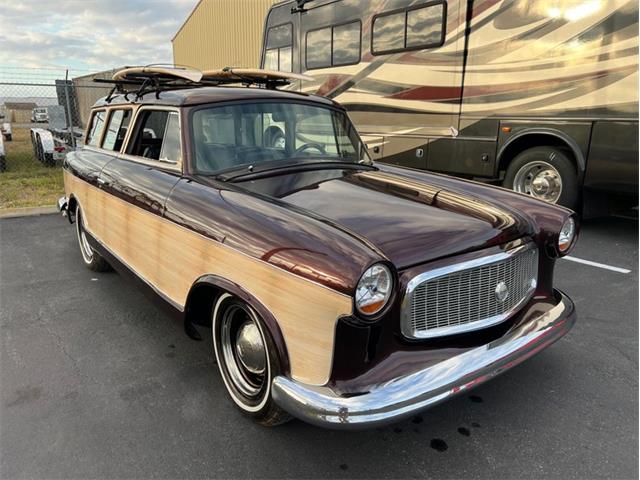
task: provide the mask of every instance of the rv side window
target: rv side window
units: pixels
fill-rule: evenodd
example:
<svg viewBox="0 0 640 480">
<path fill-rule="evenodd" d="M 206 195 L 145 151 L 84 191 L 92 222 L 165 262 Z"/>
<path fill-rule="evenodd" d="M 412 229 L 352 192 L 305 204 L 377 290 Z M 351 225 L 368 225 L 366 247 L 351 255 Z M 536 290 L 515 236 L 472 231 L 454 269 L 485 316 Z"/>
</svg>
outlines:
<svg viewBox="0 0 640 480">
<path fill-rule="evenodd" d="M 332 38 L 332 65 L 335 66 L 359 63 L 361 52 L 361 25 L 359 21 L 333 27 Z"/>
<path fill-rule="evenodd" d="M 273 27 L 268 30 L 265 53 L 264 68 L 270 70 L 276 70 L 288 72 L 292 72 L 292 23 L 282 25 Z"/>
<path fill-rule="evenodd" d="M 307 69 L 314 69 L 327 67 L 331 66 L 331 27 L 330 27 L 308 32 L 306 38 L 306 65 Z"/>
<path fill-rule="evenodd" d="M 375 55 L 393 53 L 406 50 L 412 50 L 430 48 L 441 46 L 444 42 L 445 35 L 446 5 L 443 1 L 423 6 L 413 7 L 409 9 L 384 13 L 374 18 L 372 30 L 372 53 Z"/>
<path fill-rule="evenodd" d="M 97 146 L 100 140 L 104 126 L 106 112 L 103 110 L 95 112 L 92 118 L 91 124 L 89 128 L 86 140 L 86 145 Z"/>
<path fill-rule="evenodd" d="M 324 68 L 334 66 L 349 65 L 359 63 L 361 55 L 361 25 L 360 21 L 356 21 L 349 23 L 331 26 L 320 29 L 307 32 L 306 39 L 306 68 L 311 69 Z"/>
</svg>

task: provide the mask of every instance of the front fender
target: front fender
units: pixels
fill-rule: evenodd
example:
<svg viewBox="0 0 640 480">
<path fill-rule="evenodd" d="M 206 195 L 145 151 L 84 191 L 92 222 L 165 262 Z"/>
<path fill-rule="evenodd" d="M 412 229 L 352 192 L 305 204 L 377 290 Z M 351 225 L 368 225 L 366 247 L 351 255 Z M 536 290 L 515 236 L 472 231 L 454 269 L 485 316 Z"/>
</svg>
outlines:
<svg viewBox="0 0 640 480">
<path fill-rule="evenodd" d="M 285 341 L 283 335 L 276 319 L 272 313 L 255 296 L 238 284 L 217 275 L 209 274 L 197 279 L 192 286 L 187 298 L 190 299 L 192 293 L 196 288 L 204 285 L 213 287 L 217 289 L 234 295 L 241 299 L 254 309 L 263 321 L 269 332 L 276 348 L 281 367 L 285 375 L 290 375 L 290 364 Z"/>
</svg>

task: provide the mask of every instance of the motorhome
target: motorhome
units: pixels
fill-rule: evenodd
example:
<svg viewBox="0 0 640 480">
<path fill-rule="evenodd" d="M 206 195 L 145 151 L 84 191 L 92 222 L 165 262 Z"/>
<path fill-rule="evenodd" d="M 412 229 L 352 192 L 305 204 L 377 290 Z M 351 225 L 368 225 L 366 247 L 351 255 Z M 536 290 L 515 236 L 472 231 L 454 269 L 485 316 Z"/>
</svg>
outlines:
<svg viewBox="0 0 640 480">
<path fill-rule="evenodd" d="M 629 195 L 631 203 L 638 204 L 638 1 L 626 0 L 290 0 L 274 4 L 266 17 L 261 58 L 262 68 L 304 73 L 315 80 L 298 82 L 293 88 L 326 96 L 344 104 L 376 161 L 479 179 L 575 209 L 584 206 L 585 210 L 603 206 L 610 193 Z"/>
</svg>

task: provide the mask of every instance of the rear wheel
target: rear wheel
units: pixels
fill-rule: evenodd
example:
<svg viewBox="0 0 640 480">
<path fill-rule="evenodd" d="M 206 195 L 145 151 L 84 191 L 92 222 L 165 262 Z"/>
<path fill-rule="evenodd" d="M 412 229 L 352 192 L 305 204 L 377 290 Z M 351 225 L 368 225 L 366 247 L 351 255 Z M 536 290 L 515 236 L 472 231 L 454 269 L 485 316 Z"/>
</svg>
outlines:
<svg viewBox="0 0 640 480">
<path fill-rule="evenodd" d="M 77 204 L 75 212 L 76 231 L 79 245 L 82 257 L 85 264 L 90 270 L 98 272 L 103 272 L 111 270 L 111 267 L 106 260 L 95 251 L 91 246 L 88 241 L 84 223 L 83 215 L 80 206 Z"/>
<path fill-rule="evenodd" d="M 504 180 L 504 186 L 518 192 L 527 194 L 550 203 L 559 204 L 572 209 L 576 209 L 579 194 L 576 170 L 573 163 L 563 151 L 553 147 L 534 147 L 526 150 L 515 157 L 509 165 Z"/>
<path fill-rule="evenodd" d="M 240 410 L 264 426 L 273 426 L 287 422 L 291 418 L 286 412 L 276 405 L 271 395 L 271 383 L 273 378 L 281 373 L 281 368 L 272 339 L 255 311 L 245 303 L 230 294 L 226 293 L 220 296 L 213 309 L 212 331 L 214 348 L 218 366 L 229 395 Z"/>
</svg>

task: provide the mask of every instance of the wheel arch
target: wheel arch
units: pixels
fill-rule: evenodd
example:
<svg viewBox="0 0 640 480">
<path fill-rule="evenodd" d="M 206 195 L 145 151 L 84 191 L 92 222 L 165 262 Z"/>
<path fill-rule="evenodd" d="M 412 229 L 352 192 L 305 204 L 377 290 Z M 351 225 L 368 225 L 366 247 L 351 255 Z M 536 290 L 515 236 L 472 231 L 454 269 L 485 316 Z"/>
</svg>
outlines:
<svg viewBox="0 0 640 480">
<path fill-rule="evenodd" d="M 66 209 L 67 213 L 67 218 L 70 224 L 71 224 L 75 223 L 75 219 L 76 207 L 79 203 L 73 193 L 70 193 L 67 200 L 67 205 Z"/>
<path fill-rule="evenodd" d="M 533 128 L 518 132 L 511 137 L 499 148 L 497 156 L 498 168 L 497 174 L 502 170 L 506 170 L 510 162 L 520 153 L 530 148 L 542 146 L 555 146 L 567 149 L 570 157 L 575 166 L 578 177 L 582 177 L 586 168 L 586 160 L 584 154 L 575 140 L 565 133 L 559 130 L 548 128 Z"/>
<path fill-rule="evenodd" d="M 239 285 L 229 280 L 214 274 L 208 274 L 200 277 L 193 284 L 187 296 L 184 313 L 185 330 L 190 325 L 198 325 L 211 328 L 212 310 L 219 296 L 225 293 L 229 293 L 241 299 L 257 312 L 267 328 L 276 347 L 282 369 L 286 374 L 290 374 L 290 365 L 285 341 L 279 326 L 273 314 L 255 296 Z"/>
</svg>

